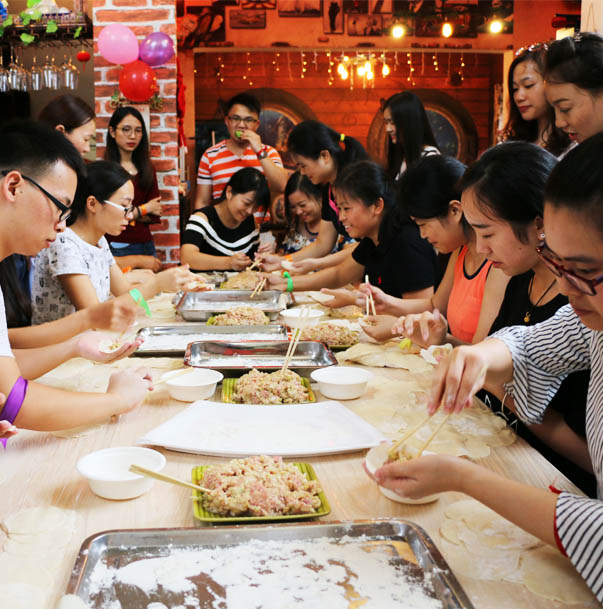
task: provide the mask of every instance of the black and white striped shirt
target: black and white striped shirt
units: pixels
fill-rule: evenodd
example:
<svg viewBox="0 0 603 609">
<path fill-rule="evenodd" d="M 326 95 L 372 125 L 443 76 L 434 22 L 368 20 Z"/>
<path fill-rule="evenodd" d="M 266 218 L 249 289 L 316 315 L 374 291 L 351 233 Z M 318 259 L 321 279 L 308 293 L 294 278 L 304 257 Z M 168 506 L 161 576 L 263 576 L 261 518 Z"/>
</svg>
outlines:
<svg viewBox="0 0 603 609">
<path fill-rule="evenodd" d="M 252 258 L 257 250 L 259 243 L 259 232 L 255 225 L 253 216 L 248 217 L 237 227 L 233 229 L 226 227 L 219 218 L 215 207 L 206 207 L 190 216 L 182 238 L 182 244 L 191 244 L 196 246 L 201 253 L 216 256 L 230 256 L 239 252 Z"/>
<path fill-rule="evenodd" d="M 573 564 L 599 600 L 603 603 L 603 332 L 589 329 L 580 320 L 571 307 L 567 305 L 559 309 L 555 315 L 544 322 L 531 327 L 510 327 L 493 334 L 491 338 L 502 340 L 510 350 L 513 359 L 514 377 L 507 389 L 514 398 L 520 418 L 527 423 L 540 423 L 545 409 L 562 382 L 569 373 L 590 368 L 591 372 L 586 409 L 586 431 L 588 447 L 597 481 L 598 499 L 590 499 L 563 492 L 559 496 L 556 507 L 555 526 L 560 543 Z"/>
</svg>

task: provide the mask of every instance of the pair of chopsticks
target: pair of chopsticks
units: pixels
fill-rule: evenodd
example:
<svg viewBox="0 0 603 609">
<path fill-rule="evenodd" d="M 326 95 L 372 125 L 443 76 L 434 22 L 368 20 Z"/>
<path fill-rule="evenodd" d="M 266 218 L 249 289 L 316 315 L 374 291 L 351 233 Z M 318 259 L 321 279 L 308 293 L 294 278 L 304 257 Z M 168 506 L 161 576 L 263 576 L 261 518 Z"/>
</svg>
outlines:
<svg viewBox="0 0 603 609">
<path fill-rule="evenodd" d="M 367 318 L 370 315 L 376 316 L 376 312 L 375 307 L 373 296 L 370 291 L 366 296 L 365 302 L 366 314 Z M 368 274 L 365 277 L 365 284 L 370 285 Z"/>
<path fill-rule="evenodd" d="M 177 478 L 148 469 L 138 465 L 132 464 L 129 468 L 130 472 L 159 480 L 161 481 L 170 483 L 207 493 L 211 493 L 211 490 Z"/>
<path fill-rule="evenodd" d="M 263 290 L 266 284 L 268 278 L 264 277 L 258 282 L 258 283 L 252 292 L 250 296 L 251 300 L 252 299 L 256 296 Z"/>
<path fill-rule="evenodd" d="M 431 415 L 427 415 L 421 422 L 405 434 L 390 448 L 388 455 L 392 458 L 397 459 L 398 457 L 398 450 L 402 445 L 431 419 Z M 421 457 L 423 453 L 436 436 L 444 426 L 453 412 L 448 412 L 442 419 L 433 432 L 417 453 L 416 458 Z"/>
<path fill-rule="evenodd" d="M 281 373 L 285 372 L 289 365 L 299 342 L 305 324 L 304 323 L 307 319 L 310 313 L 309 307 L 303 306 L 300 311 L 299 322 L 296 328 L 295 328 L 293 336 L 288 348 L 283 365 L 281 369 Z"/>
<path fill-rule="evenodd" d="M 253 268 L 257 266 L 259 269 L 260 265 L 260 263 L 258 260 L 254 260 L 251 265 L 250 265 L 245 269 L 246 273 L 247 271 L 251 271 Z"/>
</svg>

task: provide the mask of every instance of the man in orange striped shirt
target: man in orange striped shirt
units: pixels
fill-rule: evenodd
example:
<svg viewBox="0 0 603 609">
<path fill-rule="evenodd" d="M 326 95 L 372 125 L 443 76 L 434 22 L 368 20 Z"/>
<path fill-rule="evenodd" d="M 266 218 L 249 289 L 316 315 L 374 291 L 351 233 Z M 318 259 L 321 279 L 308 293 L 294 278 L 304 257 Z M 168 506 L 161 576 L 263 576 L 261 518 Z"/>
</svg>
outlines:
<svg viewBox="0 0 603 609">
<path fill-rule="evenodd" d="M 274 193 L 283 192 L 287 181 L 287 175 L 280 157 L 276 149 L 262 143 L 260 136 L 257 132 L 260 123 L 259 119 L 261 108 L 258 99 L 247 93 L 240 93 L 227 102 L 225 110 L 225 121 L 230 137 L 207 149 L 202 156 L 199 166 L 197 180 L 197 191 L 194 209 L 200 209 L 220 199 L 223 190 L 232 175 L 244 167 L 253 167 L 265 174 L 270 190 Z"/>
</svg>

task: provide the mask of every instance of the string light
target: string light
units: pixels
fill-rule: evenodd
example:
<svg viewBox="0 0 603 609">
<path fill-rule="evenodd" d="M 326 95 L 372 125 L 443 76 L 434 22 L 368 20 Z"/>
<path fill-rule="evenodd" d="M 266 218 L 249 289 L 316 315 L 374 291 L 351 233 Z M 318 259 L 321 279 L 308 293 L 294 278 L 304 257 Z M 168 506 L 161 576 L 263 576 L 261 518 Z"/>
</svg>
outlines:
<svg viewBox="0 0 603 609">
<path fill-rule="evenodd" d="M 328 85 L 332 87 L 334 80 L 332 70 L 334 63 L 331 56 L 331 51 L 328 51 L 326 55 L 327 55 L 328 67 Z"/>
<path fill-rule="evenodd" d="M 452 24 L 449 22 L 445 22 L 442 26 L 442 35 L 443 37 L 448 38 L 452 36 L 454 30 Z"/>
<path fill-rule="evenodd" d="M 439 69 L 437 55 L 434 53 L 432 56 L 434 69 L 436 72 L 440 70 Z"/>
<path fill-rule="evenodd" d="M 280 55 L 280 53 L 276 53 L 276 56 L 274 60 L 273 58 L 272 65 L 275 66 L 275 71 L 278 72 L 280 71 L 279 61 Z"/>
<path fill-rule="evenodd" d="M 224 68 L 224 64 L 222 62 L 222 57 L 218 55 L 218 62 L 216 70 L 216 76 L 217 80 L 219 83 L 223 83 L 224 79 L 222 73 L 222 69 Z"/>
<path fill-rule="evenodd" d="M 318 55 L 316 51 L 314 51 L 314 58 L 313 63 L 316 71 L 318 72 Z"/>
<path fill-rule="evenodd" d="M 405 36 L 405 29 L 403 25 L 399 24 L 395 24 L 397 25 L 394 25 L 391 31 L 392 35 L 395 39 L 399 39 Z"/>
<path fill-rule="evenodd" d="M 305 74 L 307 70 L 307 62 L 305 58 L 305 52 L 301 51 L 301 57 L 300 62 L 301 72 L 300 76 L 303 80 L 305 78 Z"/>
<path fill-rule="evenodd" d="M 246 70 L 246 74 L 243 75 L 242 79 L 247 81 L 249 86 L 253 86 L 253 83 L 251 79 L 251 63 L 250 52 L 246 52 L 246 62 L 247 66 Z"/>
<path fill-rule="evenodd" d="M 386 77 L 390 74 L 391 70 L 386 61 L 386 55 L 384 51 L 381 56 L 382 63 L 382 67 L 381 71 L 382 77 Z"/>
<path fill-rule="evenodd" d="M 412 86 L 415 86 L 414 78 L 414 74 L 415 68 L 413 67 L 412 60 L 412 55 L 409 51 L 407 54 L 407 63 L 409 67 L 409 73 L 408 71 L 407 82 L 411 82 Z"/>
<path fill-rule="evenodd" d="M 503 30 L 503 25 L 502 21 L 498 19 L 493 19 L 489 24 L 489 29 L 490 33 L 494 34 L 498 34 L 502 32 Z"/>
<path fill-rule="evenodd" d="M 461 82 L 464 81 L 464 69 L 465 65 L 464 58 L 463 54 L 461 54 L 460 61 L 460 71 L 459 69 L 460 78 Z"/>
</svg>

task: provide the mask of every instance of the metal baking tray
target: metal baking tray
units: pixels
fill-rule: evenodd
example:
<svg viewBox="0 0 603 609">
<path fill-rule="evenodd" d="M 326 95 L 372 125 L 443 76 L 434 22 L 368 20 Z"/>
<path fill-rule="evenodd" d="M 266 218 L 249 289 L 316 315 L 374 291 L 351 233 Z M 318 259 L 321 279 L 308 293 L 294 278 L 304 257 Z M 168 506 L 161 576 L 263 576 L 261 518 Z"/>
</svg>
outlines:
<svg viewBox="0 0 603 609">
<path fill-rule="evenodd" d="M 184 356 L 187 345 L 191 342 L 202 340 L 218 341 L 247 340 L 281 340 L 287 338 L 287 328 L 283 325 L 226 326 L 209 326 L 203 322 L 197 324 L 152 326 L 141 328 L 137 333 L 137 337 L 142 337 L 145 341 L 133 355 L 144 357 L 173 356 Z M 160 340 L 171 336 L 171 340 Z M 154 346 L 152 342 L 161 343 Z"/>
<path fill-rule="evenodd" d="M 226 342 L 208 341 L 194 342 L 188 345 L 184 359 L 185 364 L 195 367 L 212 368 L 228 374 L 241 374 L 253 368 L 263 371 L 273 371 L 281 368 L 290 342 L 284 339 L 283 341 L 250 341 Z M 337 364 L 337 360 L 331 350 L 323 343 L 316 341 L 299 341 L 298 345 L 288 367 L 303 376 L 308 376 L 313 370 Z"/>
<path fill-rule="evenodd" d="M 202 553 L 216 547 L 223 548 L 236 560 L 245 543 L 267 541 L 290 545 L 320 538 L 332 539 L 334 544 L 358 544 L 369 553 L 377 547 L 389 556 L 388 563 L 394 574 L 404 571 L 405 580 L 411 579 L 430 596 L 440 600 L 444 609 L 474 609 L 473 605 L 437 548 L 423 529 L 410 521 L 391 519 L 324 523 L 282 524 L 277 526 L 245 525 L 207 528 L 138 529 L 105 531 L 87 538 L 83 543 L 75 563 L 66 593 L 78 595 L 91 609 L 105 609 L 116 606 L 132 609 L 145 609 L 152 603 L 163 603 L 165 607 L 192 606 L 186 599 L 196 598 L 194 605 L 210 609 L 228 609 L 227 589 L 210 576 L 210 568 L 200 567 L 199 572 L 183 580 L 191 583 L 188 590 L 171 590 L 159 584 L 151 568 L 130 567 L 130 575 L 127 579 L 118 576 L 118 570 L 144 559 L 165 559 L 168 571 L 170 558 L 178 571 L 177 558 L 173 558 L 178 552 Z M 339 586 L 345 589 L 350 609 L 360 606 L 356 587 L 370 576 L 360 570 Z M 282 593 L 276 581 L 260 602 L 264 608 L 282 607 L 279 601 Z M 306 599 L 300 599 L 299 607 L 322 593 L 320 579 L 306 589 Z M 265 550 L 267 557 L 262 573 L 270 572 L 270 550 Z M 246 574 L 252 587 L 255 575 L 251 564 Z M 111 570 L 99 585 L 97 574 L 105 569 Z M 406 607 L 407 603 L 391 601 L 386 607 Z M 317 575 L 322 571 L 309 563 L 308 567 Z"/>
<path fill-rule="evenodd" d="M 251 300 L 252 291 L 246 290 L 218 290 L 220 291 L 196 292 L 188 292 L 183 295 L 176 306 L 177 311 L 186 321 L 205 321 L 215 314 L 223 313 L 236 306 L 249 306 L 258 308 L 262 311 L 272 320 L 276 319 L 279 313 L 285 306 L 281 298 L 282 292 L 275 290 L 262 291 Z"/>
</svg>

